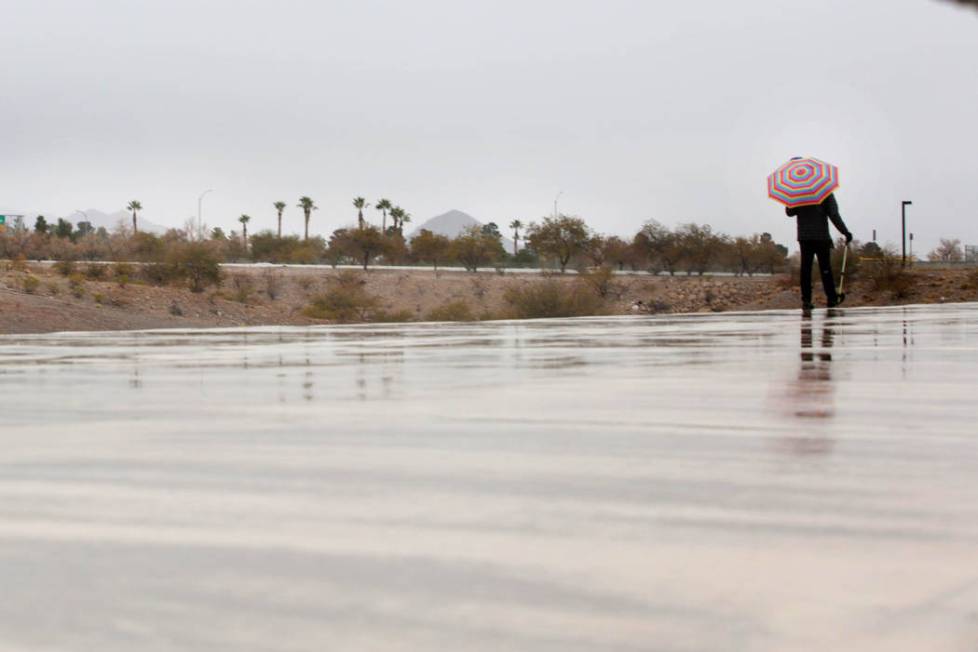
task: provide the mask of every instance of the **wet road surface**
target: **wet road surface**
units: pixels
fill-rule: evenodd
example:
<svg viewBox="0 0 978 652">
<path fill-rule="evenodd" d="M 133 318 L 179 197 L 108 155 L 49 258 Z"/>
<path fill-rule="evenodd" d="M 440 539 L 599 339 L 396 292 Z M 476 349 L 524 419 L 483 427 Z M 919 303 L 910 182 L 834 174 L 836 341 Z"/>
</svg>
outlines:
<svg viewBox="0 0 978 652">
<path fill-rule="evenodd" d="M 817 312 L 809 320 L 794 312 L 486 323 L 46 335 L 0 337 L 0 650 L 603 650 L 914 650 L 975 651 L 978 641 L 978 304 Z"/>
</svg>

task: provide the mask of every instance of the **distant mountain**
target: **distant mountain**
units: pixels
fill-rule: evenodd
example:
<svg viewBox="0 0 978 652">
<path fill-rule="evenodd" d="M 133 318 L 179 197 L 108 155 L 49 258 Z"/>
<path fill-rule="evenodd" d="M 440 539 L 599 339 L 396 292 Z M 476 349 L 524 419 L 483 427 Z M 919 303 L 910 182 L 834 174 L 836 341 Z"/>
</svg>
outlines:
<svg viewBox="0 0 978 652">
<path fill-rule="evenodd" d="M 103 227 L 110 232 L 114 230 L 121 220 L 131 227 L 132 220 L 131 213 L 125 210 L 119 210 L 111 213 L 107 213 L 94 209 L 86 209 L 83 214 L 78 211 L 65 215 L 59 215 L 50 212 L 30 211 L 23 212 L 19 211 L 9 211 L 9 214 L 23 214 L 25 225 L 32 228 L 38 215 L 44 215 L 49 224 L 55 224 L 60 217 L 76 225 L 82 221 L 88 221 L 96 228 Z M 137 220 L 140 231 L 163 235 L 168 228 L 145 219 L 140 215 Z M 6 214 L 1 210 L 0 214 Z"/>
<path fill-rule="evenodd" d="M 481 228 L 484 224 L 468 214 L 458 210 L 452 210 L 434 217 L 421 224 L 409 234 L 408 239 L 416 235 L 423 229 L 451 238 L 455 238 L 468 228 L 474 226 Z M 513 241 L 503 236 L 502 241 L 504 249 L 510 254 L 513 250 Z M 508 226 L 497 222 L 501 233 L 506 233 Z"/>
<path fill-rule="evenodd" d="M 90 221 L 95 228 L 103 227 L 111 232 L 122 220 L 130 227 L 132 223 L 132 214 L 125 210 L 120 210 L 110 213 L 105 213 L 96 209 L 87 209 L 84 216 L 79 211 L 64 218 L 76 224 L 81 221 Z M 137 224 L 140 231 L 149 233 L 162 234 L 169 228 L 144 219 L 141 215 L 137 215 Z"/>
</svg>

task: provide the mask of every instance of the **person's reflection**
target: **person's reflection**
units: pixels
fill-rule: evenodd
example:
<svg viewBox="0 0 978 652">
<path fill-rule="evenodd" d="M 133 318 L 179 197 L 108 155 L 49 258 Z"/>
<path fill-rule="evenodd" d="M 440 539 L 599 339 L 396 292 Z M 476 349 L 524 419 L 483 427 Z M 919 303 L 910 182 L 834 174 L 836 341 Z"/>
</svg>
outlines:
<svg viewBox="0 0 978 652">
<path fill-rule="evenodd" d="M 815 423 L 832 419 L 835 415 L 834 386 L 831 367 L 834 332 L 830 321 L 822 324 L 818 348 L 816 348 L 813 325 L 810 314 L 802 318 L 800 337 L 800 364 L 797 379 L 790 384 L 787 398 L 793 415 L 798 420 Z M 788 438 L 788 443 L 792 451 L 798 454 L 823 454 L 831 451 L 832 440 L 816 429 L 800 428 L 798 434 Z"/>
</svg>

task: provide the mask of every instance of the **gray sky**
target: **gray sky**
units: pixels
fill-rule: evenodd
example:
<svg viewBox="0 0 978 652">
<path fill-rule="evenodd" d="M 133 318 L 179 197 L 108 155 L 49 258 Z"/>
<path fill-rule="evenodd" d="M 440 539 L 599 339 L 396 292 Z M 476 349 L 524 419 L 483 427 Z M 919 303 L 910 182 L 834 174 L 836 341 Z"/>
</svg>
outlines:
<svg viewBox="0 0 978 652">
<path fill-rule="evenodd" d="M 0 0 L 0 210 L 39 210 L 65 216 L 77 207 L 116 210 L 138 197 L 151 221 L 178 226 L 196 212 L 196 196 L 209 186 L 218 190 L 205 201 L 205 222 L 229 228 L 240 213 L 252 214 L 254 231 L 274 224 L 273 200 L 287 200 L 286 228 L 300 231 L 299 195 L 310 194 L 320 205 L 312 230 L 325 234 L 355 218 L 352 196 L 389 196 L 421 220 L 453 208 L 504 224 L 517 217 L 526 222 L 548 213 L 559 190 L 562 211 L 581 215 L 600 231 L 630 235 L 649 217 L 671 225 L 693 219 L 732 233 L 768 230 L 784 241 L 793 239 L 792 225 L 766 196 L 765 175 L 793 154 L 814 155 L 840 165 L 843 184 L 838 196 L 850 228 L 863 240 L 877 227 L 881 241 L 899 241 L 899 200 L 913 199 L 912 224 L 921 249 L 948 235 L 978 245 L 978 11 L 931 0 L 721 0 L 690 2 L 651 0 L 193 0 Z"/>
</svg>

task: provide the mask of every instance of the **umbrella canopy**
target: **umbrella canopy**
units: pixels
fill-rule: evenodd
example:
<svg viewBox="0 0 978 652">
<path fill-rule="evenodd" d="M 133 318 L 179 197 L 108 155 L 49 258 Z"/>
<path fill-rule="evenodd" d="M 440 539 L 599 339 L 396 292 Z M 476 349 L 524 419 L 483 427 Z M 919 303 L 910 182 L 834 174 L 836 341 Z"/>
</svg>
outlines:
<svg viewBox="0 0 978 652">
<path fill-rule="evenodd" d="M 794 158 L 780 167 L 768 177 L 768 193 L 771 198 L 789 207 L 796 207 L 819 204 L 839 187 L 839 175 L 837 167 L 814 158 Z"/>
</svg>

